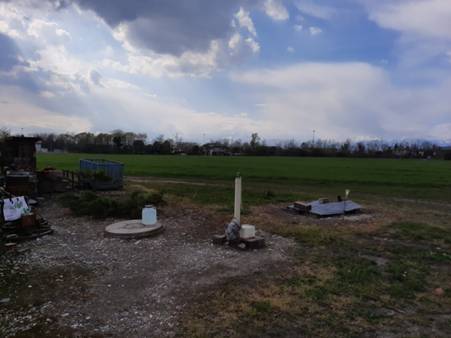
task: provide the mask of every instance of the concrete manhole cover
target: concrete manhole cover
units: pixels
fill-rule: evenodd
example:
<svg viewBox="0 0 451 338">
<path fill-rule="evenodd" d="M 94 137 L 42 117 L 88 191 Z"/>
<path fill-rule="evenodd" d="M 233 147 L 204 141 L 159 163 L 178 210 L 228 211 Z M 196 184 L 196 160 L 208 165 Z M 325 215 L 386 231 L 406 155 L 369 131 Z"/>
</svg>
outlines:
<svg viewBox="0 0 451 338">
<path fill-rule="evenodd" d="M 105 234 L 109 236 L 115 237 L 126 238 L 139 238 L 153 236 L 159 233 L 164 229 L 161 223 L 157 222 L 155 225 L 151 225 L 147 226 L 141 223 L 141 218 L 136 220 L 130 220 L 119 222 L 109 225 L 105 229 Z"/>
</svg>

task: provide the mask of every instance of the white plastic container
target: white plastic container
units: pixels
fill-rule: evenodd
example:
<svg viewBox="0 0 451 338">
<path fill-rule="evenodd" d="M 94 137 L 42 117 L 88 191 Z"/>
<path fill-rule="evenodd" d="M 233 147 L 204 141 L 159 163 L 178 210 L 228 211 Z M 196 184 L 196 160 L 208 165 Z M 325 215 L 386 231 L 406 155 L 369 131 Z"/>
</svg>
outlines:
<svg viewBox="0 0 451 338">
<path fill-rule="evenodd" d="M 241 226 L 240 233 L 240 238 L 246 239 L 255 237 L 255 226 L 246 224 L 245 224 Z"/>
<path fill-rule="evenodd" d="M 151 205 L 146 205 L 142 210 L 142 223 L 145 225 L 155 225 L 157 222 L 157 212 L 156 208 Z"/>
</svg>

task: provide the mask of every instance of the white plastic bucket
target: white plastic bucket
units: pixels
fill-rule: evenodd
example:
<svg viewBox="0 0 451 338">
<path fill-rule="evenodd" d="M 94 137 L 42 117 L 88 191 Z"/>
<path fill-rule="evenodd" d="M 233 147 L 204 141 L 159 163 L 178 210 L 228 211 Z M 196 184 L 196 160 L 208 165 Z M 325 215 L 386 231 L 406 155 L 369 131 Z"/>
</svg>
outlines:
<svg viewBox="0 0 451 338">
<path fill-rule="evenodd" d="M 157 212 L 156 208 L 151 205 L 146 205 L 142 210 L 142 223 L 145 225 L 155 225 L 157 222 Z"/>
<path fill-rule="evenodd" d="M 255 226 L 247 224 L 245 224 L 241 226 L 240 233 L 240 238 L 246 239 L 250 238 L 254 238 L 256 234 L 255 230 Z"/>
</svg>

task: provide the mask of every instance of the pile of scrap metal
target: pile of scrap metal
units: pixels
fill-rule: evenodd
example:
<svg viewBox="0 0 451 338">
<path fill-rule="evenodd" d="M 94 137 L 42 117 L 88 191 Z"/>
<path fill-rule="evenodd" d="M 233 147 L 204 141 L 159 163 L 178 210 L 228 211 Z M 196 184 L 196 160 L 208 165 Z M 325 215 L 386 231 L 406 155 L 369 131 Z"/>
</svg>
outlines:
<svg viewBox="0 0 451 338">
<path fill-rule="evenodd" d="M 38 215 L 34 208 L 38 201 L 19 196 L 14 196 L 2 188 L 0 188 L 0 245 L 0 253 L 5 250 L 14 250 L 17 243 L 26 240 L 34 239 L 45 235 L 53 233 L 53 231 L 44 218 Z"/>
<path fill-rule="evenodd" d="M 66 192 L 77 187 L 74 180 L 74 174 L 72 171 L 72 181 L 69 174 L 65 171 L 57 170 L 54 168 L 49 167 L 37 172 L 38 182 L 38 191 L 40 194 L 59 193 Z"/>
<path fill-rule="evenodd" d="M 327 199 L 323 198 L 313 201 L 308 202 L 302 201 L 297 201 L 290 205 L 289 205 L 287 209 L 292 212 L 300 214 L 313 215 L 320 217 L 329 217 L 358 212 L 362 209 L 361 205 L 356 203 L 351 200 L 342 200 L 339 195 L 336 202 L 331 202 Z"/>
</svg>

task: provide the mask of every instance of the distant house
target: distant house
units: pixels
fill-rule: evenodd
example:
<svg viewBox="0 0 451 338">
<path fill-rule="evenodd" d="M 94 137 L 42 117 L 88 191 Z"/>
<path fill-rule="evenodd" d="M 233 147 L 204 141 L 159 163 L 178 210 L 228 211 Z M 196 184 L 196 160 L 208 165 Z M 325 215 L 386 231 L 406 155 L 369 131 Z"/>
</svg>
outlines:
<svg viewBox="0 0 451 338">
<path fill-rule="evenodd" d="M 42 141 L 37 141 L 35 145 L 36 152 L 39 153 L 47 153 L 49 149 L 42 147 Z"/>
<path fill-rule="evenodd" d="M 229 148 L 225 146 L 218 143 L 209 143 L 202 146 L 205 154 L 209 156 L 231 156 L 232 154 L 229 149 Z"/>
</svg>

